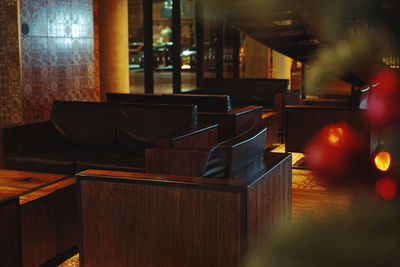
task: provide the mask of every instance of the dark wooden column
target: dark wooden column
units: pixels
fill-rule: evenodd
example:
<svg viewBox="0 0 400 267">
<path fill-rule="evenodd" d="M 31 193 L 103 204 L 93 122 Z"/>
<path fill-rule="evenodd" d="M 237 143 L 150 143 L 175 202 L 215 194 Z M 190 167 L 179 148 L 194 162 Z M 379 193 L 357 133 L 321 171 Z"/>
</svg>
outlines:
<svg viewBox="0 0 400 267">
<path fill-rule="evenodd" d="M 181 27 L 180 0 L 173 0 L 172 17 L 172 34 L 173 46 L 172 53 L 173 75 L 173 93 L 180 93 L 181 91 L 181 55 Z"/>
<path fill-rule="evenodd" d="M 239 78 L 239 62 L 240 44 L 240 32 L 236 28 L 234 29 L 233 30 L 233 71 L 233 77 L 235 78 Z"/>
<path fill-rule="evenodd" d="M 153 69 L 153 31 L 152 4 L 152 0 L 143 0 L 143 15 L 144 49 L 144 81 L 145 93 L 154 93 Z"/>
<path fill-rule="evenodd" d="M 198 88 L 202 88 L 203 86 L 203 74 L 204 70 L 203 69 L 204 47 L 204 18 L 202 4 L 201 6 L 200 0 L 196 0 L 198 1 L 195 1 L 195 22 L 196 44 L 196 78 L 196 87 Z"/>
</svg>

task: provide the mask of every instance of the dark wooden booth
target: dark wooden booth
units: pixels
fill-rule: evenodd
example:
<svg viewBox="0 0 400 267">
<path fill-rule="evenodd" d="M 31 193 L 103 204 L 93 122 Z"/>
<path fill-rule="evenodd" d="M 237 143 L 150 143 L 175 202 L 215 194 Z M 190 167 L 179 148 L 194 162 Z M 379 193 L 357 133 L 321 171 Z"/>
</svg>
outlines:
<svg viewBox="0 0 400 267">
<path fill-rule="evenodd" d="M 228 78 L 219 79 L 217 78 L 206 78 L 203 82 L 203 88 L 194 90 L 188 93 L 205 94 L 225 94 L 231 97 L 232 106 L 234 107 L 250 105 L 258 105 L 263 107 L 263 111 L 264 113 L 273 111 L 277 113 L 277 126 L 278 130 L 284 133 L 286 105 L 296 105 L 300 104 L 300 91 L 289 91 L 289 80 L 285 79 L 262 79 L 248 78 L 244 79 Z"/>
<path fill-rule="evenodd" d="M 244 258 L 254 245 L 265 237 L 264 234 L 275 228 L 281 219 L 291 217 L 291 158 L 290 154 L 268 153 L 265 156 L 266 170 L 250 180 L 239 180 L 207 178 L 94 170 L 88 170 L 77 174 L 81 223 L 80 266 L 240 266 Z"/>
<path fill-rule="evenodd" d="M 262 124 L 262 107 L 257 105 L 250 105 L 231 107 L 231 97 L 228 95 L 220 95 L 188 94 L 137 94 L 115 93 L 107 93 L 107 102 L 112 103 L 142 103 L 151 104 L 182 105 L 195 104 L 198 108 L 198 113 L 197 117 L 199 123 L 212 124 L 218 124 L 218 141 L 226 140 L 244 132 L 249 129 L 259 124 Z M 276 136 L 276 132 L 271 134 L 271 136 Z M 270 130 L 276 130 L 273 126 Z"/>
<path fill-rule="evenodd" d="M 361 109 L 343 106 L 326 105 L 328 106 L 314 106 L 299 105 L 295 106 L 286 106 L 287 117 L 286 121 L 287 125 L 286 140 L 286 152 L 304 152 L 308 143 L 314 135 L 318 133 L 325 126 L 332 123 L 344 122 L 348 124 L 350 128 L 357 132 L 363 140 L 368 146 L 369 151 L 372 153 L 379 145 L 379 136 L 371 130 L 371 128 L 366 124 Z"/>
</svg>

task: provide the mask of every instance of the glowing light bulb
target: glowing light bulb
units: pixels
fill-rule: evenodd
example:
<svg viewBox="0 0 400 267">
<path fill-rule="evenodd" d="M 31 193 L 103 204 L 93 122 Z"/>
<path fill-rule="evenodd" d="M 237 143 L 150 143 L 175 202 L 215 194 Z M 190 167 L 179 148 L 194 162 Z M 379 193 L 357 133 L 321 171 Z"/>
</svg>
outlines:
<svg viewBox="0 0 400 267">
<path fill-rule="evenodd" d="M 375 155 L 374 159 L 375 167 L 382 171 L 387 171 L 389 168 L 391 164 L 391 156 L 389 152 L 385 151 L 380 151 L 379 153 Z"/>
</svg>

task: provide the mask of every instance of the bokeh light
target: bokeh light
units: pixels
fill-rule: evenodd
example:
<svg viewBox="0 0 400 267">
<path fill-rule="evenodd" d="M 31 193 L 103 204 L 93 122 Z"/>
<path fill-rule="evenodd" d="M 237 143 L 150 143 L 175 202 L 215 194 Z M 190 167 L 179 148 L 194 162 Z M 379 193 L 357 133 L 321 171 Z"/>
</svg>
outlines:
<svg viewBox="0 0 400 267">
<path fill-rule="evenodd" d="M 384 172 L 388 170 L 391 164 L 391 156 L 389 152 L 385 151 L 380 151 L 375 155 L 374 159 L 375 167 Z"/>
<path fill-rule="evenodd" d="M 392 71 L 387 69 L 382 69 L 384 70 L 379 71 L 375 77 L 373 79 L 373 84 L 377 84 L 378 89 L 380 94 L 393 94 L 396 90 L 396 89 L 399 85 L 399 79 L 395 72 Z"/>
<path fill-rule="evenodd" d="M 400 121 L 400 93 L 399 89 L 400 81 L 398 74 L 393 71 L 385 69 L 377 73 L 373 79 L 373 89 L 369 93 L 367 103 L 368 107 L 365 111 L 366 118 L 368 122 L 373 128 L 380 129 L 386 129 L 390 127 L 398 125 Z"/>
<path fill-rule="evenodd" d="M 340 127 L 331 127 L 330 129 L 329 127 L 328 141 L 332 146 L 336 146 L 340 145 L 343 141 L 343 129 Z"/>
<path fill-rule="evenodd" d="M 397 192 L 397 181 L 392 178 L 388 177 L 379 178 L 375 185 L 375 189 L 376 193 L 384 199 L 387 200 L 391 200 L 396 196 Z"/>
<path fill-rule="evenodd" d="M 347 123 L 343 122 L 331 124 L 326 126 L 312 138 L 306 149 L 305 153 L 307 156 L 306 163 L 308 168 L 309 168 L 318 174 L 326 185 L 338 186 L 345 184 L 352 183 L 359 179 L 359 177 L 364 170 L 367 170 L 364 165 L 370 158 L 364 150 L 362 139 L 358 134 L 351 129 Z"/>
</svg>

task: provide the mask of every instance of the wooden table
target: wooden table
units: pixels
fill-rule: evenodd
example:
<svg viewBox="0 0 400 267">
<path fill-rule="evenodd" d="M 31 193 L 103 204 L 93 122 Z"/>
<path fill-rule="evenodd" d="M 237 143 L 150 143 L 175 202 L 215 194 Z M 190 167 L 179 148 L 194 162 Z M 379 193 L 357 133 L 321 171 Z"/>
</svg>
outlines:
<svg viewBox="0 0 400 267">
<path fill-rule="evenodd" d="M 78 241 L 76 215 L 75 178 L 57 174 L 41 173 L 7 170 L 1 169 L 0 174 L 0 241 L 0 266 L 36 266 L 53 260 L 58 257 L 77 249 L 76 245 Z"/>
</svg>

